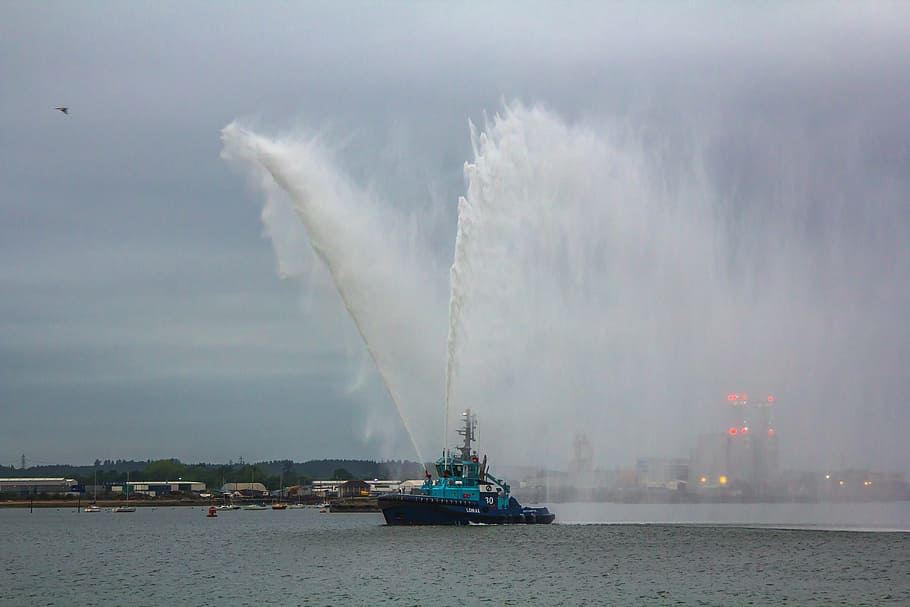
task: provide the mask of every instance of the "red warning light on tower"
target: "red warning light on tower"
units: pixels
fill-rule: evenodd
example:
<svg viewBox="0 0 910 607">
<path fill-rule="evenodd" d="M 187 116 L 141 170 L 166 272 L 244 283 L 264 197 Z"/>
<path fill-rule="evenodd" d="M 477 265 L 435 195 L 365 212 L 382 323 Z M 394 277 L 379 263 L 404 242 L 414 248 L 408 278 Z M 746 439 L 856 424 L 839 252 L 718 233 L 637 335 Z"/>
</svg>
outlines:
<svg viewBox="0 0 910 607">
<path fill-rule="evenodd" d="M 769 436 L 773 436 L 775 435 L 775 431 L 773 428 L 769 428 L 768 430 L 768 434 Z"/>
<path fill-rule="evenodd" d="M 739 396 L 736 394 L 728 394 L 727 396 L 727 400 L 730 401 L 734 401 L 738 400 Z"/>
<path fill-rule="evenodd" d="M 729 434 L 732 436 L 736 435 L 738 431 L 737 428 L 733 427 L 732 426 L 729 430 Z"/>
<path fill-rule="evenodd" d="M 747 401 L 748 399 L 748 395 L 746 394 L 743 394 L 739 396 L 742 401 Z"/>
<path fill-rule="evenodd" d="M 770 395 L 767 398 L 767 402 L 770 403 L 774 403 L 775 399 L 774 396 Z"/>
</svg>

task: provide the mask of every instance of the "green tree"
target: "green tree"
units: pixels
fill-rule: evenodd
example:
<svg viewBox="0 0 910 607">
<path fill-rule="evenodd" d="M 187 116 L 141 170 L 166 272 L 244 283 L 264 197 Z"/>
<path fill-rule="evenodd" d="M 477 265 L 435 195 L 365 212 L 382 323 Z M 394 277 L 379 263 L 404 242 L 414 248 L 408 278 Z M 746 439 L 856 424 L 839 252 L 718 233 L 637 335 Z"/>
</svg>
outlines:
<svg viewBox="0 0 910 607">
<path fill-rule="evenodd" d="M 336 468 L 333 473 L 333 480 L 350 480 L 354 477 L 349 471 L 344 468 Z"/>
<path fill-rule="evenodd" d="M 275 490 L 280 488 L 281 480 L 279 476 L 275 475 L 266 475 L 261 482 L 265 485 L 268 490 Z"/>
<path fill-rule="evenodd" d="M 257 466 L 247 464 L 233 471 L 233 477 L 227 482 L 250 483 L 250 482 L 261 483 L 267 486 L 269 481 L 267 471 Z"/>
<path fill-rule="evenodd" d="M 172 480 L 176 480 L 186 475 L 187 467 L 176 459 L 165 459 L 151 462 L 147 464 L 144 469 L 144 473 L 149 480 L 161 481 Z"/>
<path fill-rule="evenodd" d="M 290 460 L 285 460 L 283 464 L 282 469 L 281 476 L 285 485 L 290 485 L 297 484 L 298 480 L 298 476 L 294 469 L 293 462 Z"/>
</svg>

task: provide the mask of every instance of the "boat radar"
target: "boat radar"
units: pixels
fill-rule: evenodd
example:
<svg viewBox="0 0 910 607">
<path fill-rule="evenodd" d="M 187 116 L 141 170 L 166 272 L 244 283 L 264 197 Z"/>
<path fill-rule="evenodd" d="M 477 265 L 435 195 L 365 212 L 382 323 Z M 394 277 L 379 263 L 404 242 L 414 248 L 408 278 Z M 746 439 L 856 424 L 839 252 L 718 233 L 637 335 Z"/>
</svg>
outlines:
<svg viewBox="0 0 910 607">
<path fill-rule="evenodd" d="M 510 493 L 510 486 L 489 472 L 485 454 L 481 463 L 473 447 L 477 422 L 474 414 L 468 409 L 463 414 L 463 426 L 458 432 L 463 438 L 463 443 L 456 455 L 445 451 L 435 464 L 437 478 L 433 479 L 429 474 L 417 494 L 388 494 L 378 497 L 378 503 L 388 525 L 446 525 L 489 524 L 547 524 L 553 522 L 556 516 L 545 507 L 524 507 Z"/>
</svg>

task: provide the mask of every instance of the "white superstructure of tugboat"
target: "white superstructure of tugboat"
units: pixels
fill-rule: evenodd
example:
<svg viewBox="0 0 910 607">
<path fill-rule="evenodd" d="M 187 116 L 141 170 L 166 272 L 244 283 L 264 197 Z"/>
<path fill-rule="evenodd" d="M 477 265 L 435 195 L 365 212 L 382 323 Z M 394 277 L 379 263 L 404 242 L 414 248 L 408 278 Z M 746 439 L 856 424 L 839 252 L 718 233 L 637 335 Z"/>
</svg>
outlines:
<svg viewBox="0 0 910 607">
<path fill-rule="evenodd" d="M 524 507 L 510 493 L 510 486 L 489 472 L 485 455 L 481 463 L 472 445 L 475 439 L 476 418 L 469 409 L 463 413 L 464 425 L 459 432 L 465 439 L 456 456 L 446 453 L 435 464 L 437 479 L 428 472 L 419 494 L 389 494 L 378 497 L 378 502 L 388 525 L 445 525 L 488 524 L 547 524 L 553 522 L 556 516 L 544 507 Z"/>
</svg>

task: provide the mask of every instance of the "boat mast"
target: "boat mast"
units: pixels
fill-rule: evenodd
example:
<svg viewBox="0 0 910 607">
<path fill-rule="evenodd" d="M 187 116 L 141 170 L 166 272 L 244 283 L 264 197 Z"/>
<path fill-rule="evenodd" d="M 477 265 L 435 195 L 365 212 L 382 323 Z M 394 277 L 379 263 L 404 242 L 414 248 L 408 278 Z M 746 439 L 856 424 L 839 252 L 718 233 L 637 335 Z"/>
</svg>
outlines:
<svg viewBox="0 0 910 607">
<path fill-rule="evenodd" d="M 476 416 L 472 414 L 471 410 L 467 409 L 462 414 L 464 418 L 464 428 L 457 432 L 464 437 L 464 441 L 462 447 L 460 448 L 462 461 L 466 461 L 471 459 L 471 446 L 475 439 L 474 435 L 476 428 Z"/>
</svg>

